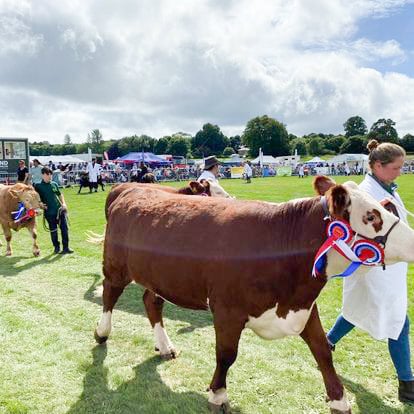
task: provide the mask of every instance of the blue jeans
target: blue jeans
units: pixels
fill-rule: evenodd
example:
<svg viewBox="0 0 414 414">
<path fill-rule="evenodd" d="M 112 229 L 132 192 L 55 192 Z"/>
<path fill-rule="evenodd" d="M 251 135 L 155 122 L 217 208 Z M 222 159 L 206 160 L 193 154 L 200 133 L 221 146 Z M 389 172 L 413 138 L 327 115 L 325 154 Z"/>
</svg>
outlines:
<svg viewBox="0 0 414 414">
<path fill-rule="evenodd" d="M 401 332 L 397 340 L 388 339 L 388 346 L 390 355 L 398 376 L 398 379 L 404 381 L 410 381 L 414 379 L 411 367 L 410 355 L 409 328 L 410 324 L 407 316 Z M 334 325 L 327 335 L 328 341 L 334 346 L 339 340 L 350 332 L 355 327 L 356 326 L 349 322 L 341 315 L 337 319 Z"/>
</svg>

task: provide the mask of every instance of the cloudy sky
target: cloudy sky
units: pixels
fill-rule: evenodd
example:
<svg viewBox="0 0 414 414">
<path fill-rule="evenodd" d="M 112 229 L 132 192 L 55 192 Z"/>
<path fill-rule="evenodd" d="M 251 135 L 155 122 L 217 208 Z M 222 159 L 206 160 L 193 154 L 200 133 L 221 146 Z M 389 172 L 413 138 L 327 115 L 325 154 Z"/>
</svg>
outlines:
<svg viewBox="0 0 414 414">
<path fill-rule="evenodd" d="M 218 124 L 226 135 L 241 134 L 249 118 L 266 114 L 286 124 L 289 132 L 300 135 L 312 132 L 340 133 L 345 120 L 354 115 L 361 115 L 369 126 L 379 118 L 393 118 L 400 136 L 414 132 L 414 0 L 109 0 L 67 0 L 54 1 L 0 0 L 0 136 L 25 136 L 31 139 L 62 143 L 67 132 L 75 142 L 83 142 L 91 129 L 100 129 L 105 139 L 144 134 L 157 137 L 180 131 L 194 134 L 207 122 Z"/>
</svg>

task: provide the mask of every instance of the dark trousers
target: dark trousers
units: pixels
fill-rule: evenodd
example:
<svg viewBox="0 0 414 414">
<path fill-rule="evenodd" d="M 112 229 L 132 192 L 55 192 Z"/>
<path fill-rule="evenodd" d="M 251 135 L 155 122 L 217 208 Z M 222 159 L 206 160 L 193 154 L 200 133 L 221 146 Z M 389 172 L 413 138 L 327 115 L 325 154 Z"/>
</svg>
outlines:
<svg viewBox="0 0 414 414">
<path fill-rule="evenodd" d="M 98 183 L 96 182 L 89 182 L 89 188 L 91 193 L 93 188 L 94 190 L 95 188 L 95 192 L 97 192 L 98 187 Z"/>
<path fill-rule="evenodd" d="M 60 245 L 58 237 L 58 226 L 60 227 L 62 240 L 63 249 L 69 249 L 69 240 L 66 213 L 61 212 L 58 220 L 56 216 L 49 217 L 51 216 L 45 216 L 48 223 L 52 242 L 55 249 L 60 249 Z"/>
</svg>

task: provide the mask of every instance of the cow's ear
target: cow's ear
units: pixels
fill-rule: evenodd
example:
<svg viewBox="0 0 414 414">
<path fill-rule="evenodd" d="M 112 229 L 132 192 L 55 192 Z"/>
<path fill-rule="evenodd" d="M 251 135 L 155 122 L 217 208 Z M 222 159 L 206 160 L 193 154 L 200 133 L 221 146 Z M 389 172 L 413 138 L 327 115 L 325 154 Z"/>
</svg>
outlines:
<svg viewBox="0 0 414 414">
<path fill-rule="evenodd" d="M 329 177 L 325 176 L 316 176 L 313 182 L 313 186 L 316 193 L 320 195 L 324 195 L 330 188 L 336 185 L 335 181 Z"/>
<path fill-rule="evenodd" d="M 19 197 L 23 192 L 23 190 L 19 190 L 11 189 L 9 190 L 13 197 L 15 197 L 19 198 Z"/>
<path fill-rule="evenodd" d="M 331 216 L 337 218 L 341 218 L 349 220 L 349 213 L 348 209 L 351 202 L 349 193 L 343 185 L 336 185 L 328 191 L 326 195 Z"/>
<path fill-rule="evenodd" d="M 204 190 L 201 184 L 196 181 L 191 181 L 189 184 L 190 187 L 193 194 L 198 194 Z"/>
<path fill-rule="evenodd" d="M 207 190 L 210 190 L 210 182 L 208 180 L 204 179 L 203 178 L 200 182 L 203 187 Z"/>
</svg>

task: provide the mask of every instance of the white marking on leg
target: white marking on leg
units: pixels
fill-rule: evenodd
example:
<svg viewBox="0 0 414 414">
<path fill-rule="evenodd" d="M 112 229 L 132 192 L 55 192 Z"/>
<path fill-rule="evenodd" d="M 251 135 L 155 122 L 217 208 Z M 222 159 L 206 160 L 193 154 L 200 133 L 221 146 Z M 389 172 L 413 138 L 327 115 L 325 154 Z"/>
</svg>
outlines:
<svg viewBox="0 0 414 414">
<path fill-rule="evenodd" d="M 221 388 L 214 392 L 210 389 L 209 392 L 208 402 L 215 405 L 221 405 L 228 402 L 228 398 L 226 389 L 225 388 Z"/>
<path fill-rule="evenodd" d="M 161 355 L 166 355 L 171 353 L 174 351 L 174 347 L 168 336 L 166 330 L 162 327 L 160 323 L 159 322 L 155 324 L 154 329 L 155 343 L 156 347 L 160 352 Z"/>
<path fill-rule="evenodd" d="M 101 319 L 97 328 L 96 327 L 96 332 L 99 337 L 106 337 L 110 334 L 112 326 L 112 312 L 108 311 L 102 314 Z"/>
<path fill-rule="evenodd" d="M 341 400 L 337 400 L 329 401 L 329 407 L 332 409 L 337 410 L 341 412 L 348 412 L 351 408 L 351 407 L 350 403 L 349 403 L 344 390 L 344 392 L 343 396 Z"/>
</svg>

